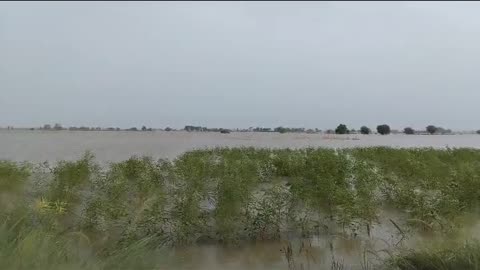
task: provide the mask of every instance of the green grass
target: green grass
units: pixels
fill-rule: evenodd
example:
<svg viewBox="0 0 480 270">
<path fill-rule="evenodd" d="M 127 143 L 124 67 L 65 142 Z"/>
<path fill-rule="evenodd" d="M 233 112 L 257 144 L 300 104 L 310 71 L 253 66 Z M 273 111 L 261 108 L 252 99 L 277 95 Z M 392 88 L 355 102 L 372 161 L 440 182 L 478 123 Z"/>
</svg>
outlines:
<svg viewBox="0 0 480 270">
<path fill-rule="evenodd" d="M 328 223 L 347 230 L 378 222 L 380 210 L 387 206 L 404 213 L 407 217 L 397 222 L 411 230 L 428 230 L 444 234 L 453 234 L 462 227 L 463 217 L 476 210 L 480 201 L 480 150 L 466 149 L 437 150 L 428 148 L 400 149 L 374 147 L 338 150 L 309 148 L 296 150 L 288 149 L 220 148 L 187 152 L 173 160 L 154 160 L 148 157 L 136 157 L 101 168 L 90 153 L 76 161 L 60 162 L 53 167 L 0 161 L 0 202 L 5 206 L 0 209 L 2 224 L 0 253 L 1 269 L 105 269 L 121 261 L 112 256 L 128 257 L 118 252 L 135 249 L 146 255 L 159 248 L 190 244 L 207 239 L 224 244 L 237 244 L 254 240 L 283 239 L 285 232 L 294 233 L 300 237 L 314 234 Z M 35 254 L 35 246 L 41 247 L 41 254 Z M 28 258 L 21 263 L 18 258 Z"/>
<path fill-rule="evenodd" d="M 402 270 L 454 270 L 461 269 L 476 270 L 480 269 L 480 243 L 476 241 L 474 242 L 468 242 L 461 245 L 456 245 L 452 247 L 431 247 L 428 249 L 417 251 L 411 251 L 396 257 L 390 261 L 392 267 L 397 267 Z"/>
</svg>

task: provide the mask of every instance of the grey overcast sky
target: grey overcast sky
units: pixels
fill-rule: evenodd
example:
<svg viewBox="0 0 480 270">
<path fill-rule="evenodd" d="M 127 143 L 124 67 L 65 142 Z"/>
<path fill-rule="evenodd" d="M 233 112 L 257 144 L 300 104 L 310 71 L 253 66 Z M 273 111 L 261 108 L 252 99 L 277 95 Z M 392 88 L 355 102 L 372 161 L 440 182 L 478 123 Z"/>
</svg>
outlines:
<svg viewBox="0 0 480 270">
<path fill-rule="evenodd" d="M 33 126 L 57 122 L 67 126 L 78 125 L 131 127 L 144 125 L 161 128 L 167 126 L 179 128 L 188 124 L 216 127 L 284 126 L 314 128 L 333 128 L 341 122 L 356 128 L 386 123 L 398 129 L 408 126 L 419 128 L 434 124 L 454 129 L 479 129 L 480 122 L 480 2 L 130 2 L 0 2 L 0 125 Z"/>
</svg>

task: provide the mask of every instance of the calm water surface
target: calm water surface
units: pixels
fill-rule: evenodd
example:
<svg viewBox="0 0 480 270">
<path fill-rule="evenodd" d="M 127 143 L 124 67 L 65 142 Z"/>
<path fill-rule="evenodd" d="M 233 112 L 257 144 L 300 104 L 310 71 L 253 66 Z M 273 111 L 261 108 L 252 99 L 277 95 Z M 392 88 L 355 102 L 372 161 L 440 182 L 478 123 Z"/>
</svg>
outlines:
<svg viewBox="0 0 480 270">
<path fill-rule="evenodd" d="M 245 146 L 283 148 L 299 148 L 311 146 L 318 147 L 336 147 L 380 146 L 403 147 L 433 147 L 437 148 L 452 147 L 467 147 L 480 148 L 480 136 L 475 134 L 469 135 L 390 135 L 386 136 L 376 135 L 350 135 L 298 134 L 260 133 L 232 133 L 228 134 L 212 133 L 166 132 L 157 131 L 153 132 L 126 132 L 60 131 L 0 130 L 0 159 L 7 159 L 19 161 L 34 161 L 39 162 L 77 159 L 87 150 L 93 151 L 98 161 L 103 162 L 124 160 L 133 155 L 147 155 L 156 158 L 173 158 L 186 151 L 201 148 L 219 146 Z"/>
<path fill-rule="evenodd" d="M 455 237 L 463 241 L 479 239 L 480 225 L 478 217 L 472 218 L 471 222 L 466 223 L 464 231 L 458 235 L 450 239 L 444 235 L 432 233 L 410 233 L 403 238 L 398 231 L 388 219 L 392 219 L 405 228 L 402 220 L 406 219 L 403 213 L 386 211 L 380 213 L 378 222 L 372 224 L 370 235 L 366 233 L 365 228 L 360 229 L 357 236 L 346 234 L 338 227 L 330 229 L 329 233 L 324 232 L 317 236 L 307 239 L 293 239 L 289 241 L 293 251 L 292 259 L 294 267 L 289 269 L 320 270 L 332 270 L 332 260 L 340 262 L 343 267 L 338 269 L 360 270 L 373 268 L 364 268 L 365 262 L 371 265 L 382 265 L 389 256 L 384 250 L 395 253 L 399 251 L 414 248 L 423 248 L 435 243 L 446 243 L 443 241 L 455 241 Z M 207 245 L 193 245 L 172 250 L 167 258 L 163 254 L 165 269 L 206 270 L 242 270 L 246 269 L 265 270 L 289 270 L 288 263 L 284 251 L 288 243 L 287 241 L 256 241 L 239 246 Z"/>
</svg>

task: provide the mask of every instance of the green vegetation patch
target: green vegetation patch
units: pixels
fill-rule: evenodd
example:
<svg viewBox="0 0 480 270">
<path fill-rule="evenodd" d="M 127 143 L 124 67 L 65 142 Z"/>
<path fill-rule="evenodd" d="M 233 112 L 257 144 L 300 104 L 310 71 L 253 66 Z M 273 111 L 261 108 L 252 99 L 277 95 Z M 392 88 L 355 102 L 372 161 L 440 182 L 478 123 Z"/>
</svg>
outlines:
<svg viewBox="0 0 480 270">
<path fill-rule="evenodd" d="M 65 260 L 83 265 L 94 264 L 91 269 L 106 269 L 99 263 L 141 244 L 144 254 L 164 247 L 188 245 L 193 243 L 212 242 L 231 245 L 256 240 L 287 240 L 286 234 L 305 237 L 320 233 L 320 229 L 340 228 L 346 233 L 370 233 L 370 227 L 382 222 L 381 211 L 387 207 L 403 214 L 393 223 L 403 235 L 411 231 L 427 231 L 447 235 L 456 233 L 462 226 L 465 216 L 476 211 L 480 201 L 480 151 L 467 148 L 438 150 L 427 148 L 397 149 L 382 147 L 345 149 L 340 150 L 316 148 L 298 149 L 260 149 L 243 147 L 239 148 L 217 148 L 187 152 L 173 160 L 155 160 L 149 157 L 135 157 L 101 168 L 89 152 L 77 161 L 62 161 L 52 167 L 23 164 L 0 160 L 0 198 L 3 206 L 0 210 L 2 219 L 1 246 L 2 269 L 47 269 L 48 263 L 54 260 L 61 265 Z M 398 265 L 406 269 L 406 263 L 420 265 L 428 255 L 423 254 L 405 255 Z M 36 245 L 42 247 L 42 257 L 34 261 L 31 248 Z M 444 264 L 471 267 L 454 258 Z M 14 259 L 21 256 L 32 259 L 28 265 Z M 451 268 L 420 268 L 411 269 L 455 269 Z M 77 258 L 75 254 L 89 254 Z"/>
</svg>

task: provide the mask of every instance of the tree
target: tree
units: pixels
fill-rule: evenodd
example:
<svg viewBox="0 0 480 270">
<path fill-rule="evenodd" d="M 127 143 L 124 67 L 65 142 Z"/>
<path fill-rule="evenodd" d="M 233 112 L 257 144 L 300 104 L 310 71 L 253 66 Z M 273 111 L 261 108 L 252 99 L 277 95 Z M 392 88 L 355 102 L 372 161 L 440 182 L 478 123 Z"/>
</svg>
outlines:
<svg viewBox="0 0 480 270">
<path fill-rule="evenodd" d="M 408 135 L 411 135 L 415 133 L 414 129 L 410 127 L 406 127 L 405 129 L 404 127 L 404 133 Z"/>
<path fill-rule="evenodd" d="M 282 134 L 287 132 L 288 130 L 287 128 L 281 127 L 276 127 L 278 128 L 274 128 L 274 132 L 278 132 Z"/>
<path fill-rule="evenodd" d="M 167 128 L 166 126 L 165 131 L 172 131 L 172 128 L 168 127 Z"/>
<path fill-rule="evenodd" d="M 480 130 L 477 130 L 476 133 L 480 135 Z"/>
<path fill-rule="evenodd" d="M 57 130 L 62 130 L 63 129 L 61 124 L 57 123 L 54 125 L 54 129 Z"/>
<path fill-rule="evenodd" d="M 51 129 L 51 125 L 49 124 L 45 124 L 43 128 L 43 129 L 48 130 L 50 130 Z"/>
<path fill-rule="evenodd" d="M 437 130 L 438 128 L 437 127 L 433 125 L 430 125 L 426 127 L 426 131 L 431 134 L 434 134 Z"/>
<path fill-rule="evenodd" d="M 363 134 L 367 135 L 371 133 L 371 131 L 368 127 L 364 126 L 363 125 L 360 129 L 360 133 Z"/>
<path fill-rule="evenodd" d="M 144 131 L 148 130 L 147 129 L 146 126 L 142 126 L 141 130 Z"/>
<path fill-rule="evenodd" d="M 377 128 L 377 132 L 382 135 L 386 135 L 390 134 L 390 127 L 388 125 L 384 124 L 380 125 L 378 125 Z"/>
<path fill-rule="evenodd" d="M 335 133 L 338 134 L 347 134 L 349 131 L 346 125 L 342 124 L 341 124 L 335 129 Z"/>
</svg>

